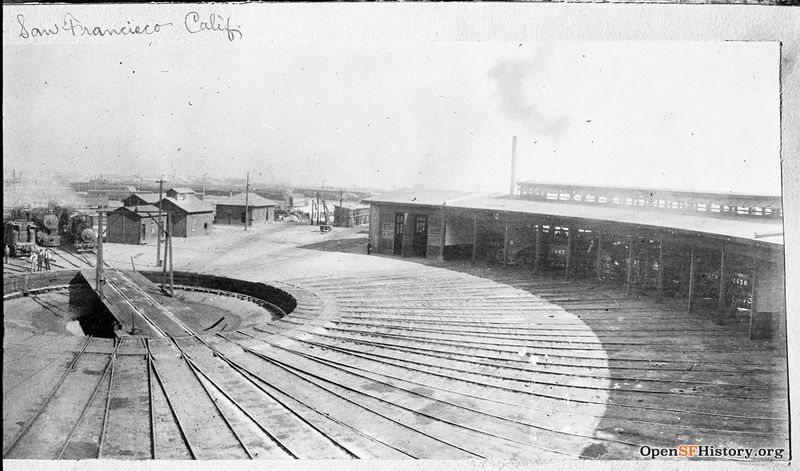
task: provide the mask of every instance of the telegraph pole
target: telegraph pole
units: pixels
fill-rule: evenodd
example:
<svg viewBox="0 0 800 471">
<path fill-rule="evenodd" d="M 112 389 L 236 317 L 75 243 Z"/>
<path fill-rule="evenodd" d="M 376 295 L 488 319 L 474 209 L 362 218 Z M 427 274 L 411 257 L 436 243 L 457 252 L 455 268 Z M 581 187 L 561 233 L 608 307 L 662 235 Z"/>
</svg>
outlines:
<svg viewBox="0 0 800 471">
<path fill-rule="evenodd" d="M 169 244 L 169 278 L 170 292 L 170 296 L 174 297 L 174 288 L 173 265 L 173 221 L 171 218 L 169 221 L 169 234 L 168 238 Z"/>
<path fill-rule="evenodd" d="M 96 290 L 101 299 L 103 296 L 103 291 L 102 287 L 103 279 L 103 246 L 102 242 L 103 224 L 103 214 L 101 209 L 98 213 L 98 223 L 97 246 L 96 275 Z"/>
<path fill-rule="evenodd" d="M 161 253 L 161 247 L 162 227 L 162 209 L 163 187 L 164 180 L 162 175 L 161 179 L 156 182 L 159 183 L 159 196 L 158 207 L 159 211 L 158 218 L 158 225 L 157 248 L 157 266 L 162 266 Z"/>
<path fill-rule="evenodd" d="M 163 263 L 162 268 L 162 276 L 161 280 L 162 280 L 161 286 L 162 290 L 165 290 L 166 279 L 167 275 L 167 263 Z M 167 225 L 169 225 L 171 217 L 167 213 Z M 163 231 L 168 238 L 169 236 L 168 229 L 163 229 Z M 165 259 L 166 257 L 167 248 L 166 243 L 167 243 L 165 238 Z M 159 227 L 159 237 L 162 230 L 162 227 Z"/>
<path fill-rule="evenodd" d="M 319 206 L 320 202 L 320 198 L 319 191 L 317 191 L 316 194 L 316 224 L 319 225 L 320 221 Z"/>
<path fill-rule="evenodd" d="M 245 231 L 247 231 L 247 227 L 249 220 L 249 172 L 247 172 L 246 189 L 245 215 Z"/>
<path fill-rule="evenodd" d="M 344 212 L 343 203 L 343 191 L 344 190 L 340 189 L 339 194 L 340 198 L 339 199 L 339 208 L 338 219 L 336 212 L 334 215 L 334 222 L 338 225 L 336 226 L 341 227 L 345 225 L 342 221 Z"/>
</svg>

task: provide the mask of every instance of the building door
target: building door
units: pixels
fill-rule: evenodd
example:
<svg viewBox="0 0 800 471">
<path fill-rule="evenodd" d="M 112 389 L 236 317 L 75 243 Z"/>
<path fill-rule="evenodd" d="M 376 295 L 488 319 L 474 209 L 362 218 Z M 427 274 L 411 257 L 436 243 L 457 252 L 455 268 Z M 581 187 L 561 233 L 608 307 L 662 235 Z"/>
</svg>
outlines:
<svg viewBox="0 0 800 471">
<path fill-rule="evenodd" d="M 427 253 L 428 225 L 428 219 L 427 215 L 416 215 L 414 219 L 414 230 L 412 248 L 413 255 L 418 256 L 425 257 Z"/>
<path fill-rule="evenodd" d="M 241 218 L 241 223 L 246 223 L 246 212 L 244 211 L 242 211 L 240 216 Z"/>
<path fill-rule="evenodd" d="M 396 213 L 395 219 L 394 242 L 394 255 L 402 255 L 403 236 L 404 224 L 404 213 Z"/>
<path fill-rule="evenodd" d="M 141 229 L 140 242 L 139 240 L 139 244 L 146 243 L 147 239 L 147 233 L 146 228 L 147 228 L 146 224 L 141 224 L 140 229 Z"/>
</svg>

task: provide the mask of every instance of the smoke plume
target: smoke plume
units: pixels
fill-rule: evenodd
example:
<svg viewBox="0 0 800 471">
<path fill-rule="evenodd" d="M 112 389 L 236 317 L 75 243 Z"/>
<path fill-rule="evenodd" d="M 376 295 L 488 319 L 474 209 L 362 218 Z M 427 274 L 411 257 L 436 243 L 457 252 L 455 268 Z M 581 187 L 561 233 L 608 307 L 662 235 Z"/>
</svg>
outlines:
<svg viewBox="0 0 800 471">
<path fill-rule="evenodd" d="M 501 108 L 506 115 L 541 136 L 556 137 L 562 134 L 569 124 L 569 118 L 565 116 L 550 116 L 542 112 L 540 108 L 535 104 L 535 91 L 541 89 L 541 78 L 542 62 L 541 55 L 535 60 L 506 60 L 498 62 L 493 68 L 489 70 L 488 75 L 496 83 Z"/>
</svg>

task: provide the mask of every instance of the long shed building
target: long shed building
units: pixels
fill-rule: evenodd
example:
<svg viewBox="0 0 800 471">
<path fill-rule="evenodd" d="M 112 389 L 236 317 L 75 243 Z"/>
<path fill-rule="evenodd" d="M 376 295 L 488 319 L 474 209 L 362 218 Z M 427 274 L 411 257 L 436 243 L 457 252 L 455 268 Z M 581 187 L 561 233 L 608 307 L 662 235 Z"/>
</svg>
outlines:
<svg viewBox="0 0 800 471">
<path fill-rule="evenodd" d="M 277 203 L 254 193 L 247 194 L 243 192 L 217 202 L 216 206 L 215 223 L 219 224 L 238 225 L 244 225 L 245 221 L 249 221 L 248 226 L 260 225 L 265 224 L 275 219 L 274 213 Z"/>
<path fill-rule="evenodd" d="M 370 205 L 370 243 L 381 254 L 526 266 L 532 275 L 546 271 L 570 278 L 591 278 L 624 286 L 628 293 L 643 293 L 685 304 L 687 310 L 707 310 L 721 316 L 748 315 L 751 338 L 767 337 L 785 325 L 784 253 L 781 199 L 777 196 L 657 190 L 617 187 L 565 185 L 522 181 L 515 196 L 492 195 L 453 191 L 405 189 L 379 195 L 363 200 Z"/>
</svg>

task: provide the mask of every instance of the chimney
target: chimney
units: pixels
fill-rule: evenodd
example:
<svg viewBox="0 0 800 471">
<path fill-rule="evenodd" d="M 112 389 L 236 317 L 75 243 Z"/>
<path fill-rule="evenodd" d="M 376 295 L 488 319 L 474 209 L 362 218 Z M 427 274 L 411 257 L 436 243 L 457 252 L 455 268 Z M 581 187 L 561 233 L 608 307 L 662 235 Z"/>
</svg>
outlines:
<svg viewBox="0 0 800 471">
<path fill-rule="evenodd" d="M 511 162 L 510 185 L 509 193 L 512 197 L 516 192 L 516 181 L 515 183 L 516 175 L 517 149 L 517 136 L 513 136 L 512 141 L 512 155 Z"/>
</svg>

